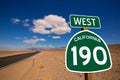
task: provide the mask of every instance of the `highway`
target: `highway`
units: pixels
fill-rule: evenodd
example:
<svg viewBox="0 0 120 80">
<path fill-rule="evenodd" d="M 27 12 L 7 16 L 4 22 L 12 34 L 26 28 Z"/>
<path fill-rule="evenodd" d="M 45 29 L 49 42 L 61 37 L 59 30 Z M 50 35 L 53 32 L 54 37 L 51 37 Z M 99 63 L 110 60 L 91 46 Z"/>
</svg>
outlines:
<svg viewBox="0 0 120 80">
<path fill-rule="evenodd" d="M 39 53 L 39 51 L 35 51 L 37 52 L 32 52 L 23 54 L 15 55 L 11 56 L 3 57 L 0 58 L 0 68 L 4 67 L 10 64 L 17 62 L 26 58 L 30 57 Z"/>
</svg>

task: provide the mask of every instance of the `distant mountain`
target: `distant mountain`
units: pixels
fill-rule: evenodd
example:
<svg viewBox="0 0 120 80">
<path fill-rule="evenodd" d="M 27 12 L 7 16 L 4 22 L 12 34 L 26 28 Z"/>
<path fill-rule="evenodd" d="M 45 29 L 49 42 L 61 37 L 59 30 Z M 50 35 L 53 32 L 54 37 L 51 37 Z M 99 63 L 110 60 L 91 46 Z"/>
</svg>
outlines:
<svg viewBox="0 0 120 80">
<path fill-rule="evenodd" d="M 59 47 L 49 48 L 27 48 L 27 50 L 45 50 L 58 49 L 66 49 L 66 47 L 64 45 L 63 47 Z M 119 49 L 120 49 L 120 44 L 112 44 L 107 46 L 110 48 Z"/>
<path fill-rule="evenodd" d="M 46 50 L 57 49 L 57 50 L 60 49 L 65 49 L 67 47 L 56 47 L 54 48 L 27 48 L 27 50 Z"/>
</svg>

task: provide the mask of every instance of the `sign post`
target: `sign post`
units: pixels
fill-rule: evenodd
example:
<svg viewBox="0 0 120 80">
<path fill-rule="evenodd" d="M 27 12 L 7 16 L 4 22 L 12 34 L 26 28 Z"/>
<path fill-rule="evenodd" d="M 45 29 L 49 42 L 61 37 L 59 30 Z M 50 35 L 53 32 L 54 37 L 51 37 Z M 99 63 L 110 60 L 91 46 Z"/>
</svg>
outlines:
<svg viewBox="0 0 120 80">
<path fill-rule="evenodd" d="M 73 36 L 69 41 L 66 48 L 65 57 L 65 63 L 66 67 L 69 71 L 74 72 L 85 73 L 85 80 L 92 80 L 92 73 L 97 72 L 99 72 L 108 70 L 112 67 L 112 63 L 110 53 L 108 48 L 106 44 L 102 38 L 100 36 L 93 32 L 88 30 L 88 28 L 90 28 L 99 29 L 100 27 L 100 22 L 99 17 L 95 16 L 91 16 L 75 15 L 70 15 L 70 25 L 74 28 L 81 28 L 82 31 L 79 32 L 74 35 Z M 87 26 L 89 27 L 86 27 Z"/>
<path fill-rule="evenodd" d="M 87 80 L 92 80 L 92 73 L 84 73 L 84 79 Z M 88 30 L 88 28 L 81 28 L 82 32 L 84 30 Z"/>
</svg>

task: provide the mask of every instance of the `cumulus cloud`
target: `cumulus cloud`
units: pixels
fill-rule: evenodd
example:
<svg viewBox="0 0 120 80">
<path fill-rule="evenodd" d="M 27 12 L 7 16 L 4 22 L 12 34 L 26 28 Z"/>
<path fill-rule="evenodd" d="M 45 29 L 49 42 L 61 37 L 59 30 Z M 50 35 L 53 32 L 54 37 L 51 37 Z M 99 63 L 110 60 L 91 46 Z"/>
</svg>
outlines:
<svg viewBox="0 0 120 80">
<path fill-rule="evenodd" d="M 23 41 L 24 43 L 29 44 L 35 44 L 40 41 L 46 41 L 46 40 L 42 38 L 38 39 L 37 38 L 35 39 L 27 39 Z"/>
<path fill-rule="evenodd" d="M 20 21 L 20 19 L 16 18 L 12 18 L 11 21 L 13 23 L 19 23 Z"/>
<path fill-rule="evenodd" d="M 71 29 L 68 25 L 66 21 L 63 17 L 55 15 L 47 15 L 49 16 L 45 16 L 44 19 L 38 19 L 33 21 L 34 27 L 33 26 L 32 30 L 34 33 L 47 34 L 51 34 L 52 33 L 61 35 L 60 34 L 70 33 Z"/>
<path fill-rule="evenodd" d="M 59 36 L 54 36 L 51 38 L 56 39 L 62 38 Z"/>
</svg>

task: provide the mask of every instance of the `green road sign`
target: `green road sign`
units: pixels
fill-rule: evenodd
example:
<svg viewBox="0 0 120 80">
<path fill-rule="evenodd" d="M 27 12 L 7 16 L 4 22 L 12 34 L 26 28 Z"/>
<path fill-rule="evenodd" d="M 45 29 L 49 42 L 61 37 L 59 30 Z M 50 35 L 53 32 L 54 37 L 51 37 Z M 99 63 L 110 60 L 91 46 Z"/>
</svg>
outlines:
<svg viewBox="0 0 120 80">
<path fill-rule="evenodd" d="M 79 15 L 75 15 L 71 14 L 70 17 L 70 25 L 73 27 L 82 28 L 86 28 L 84 27 L 89 28 L 100 28 L 100 21 L 99 17 L 95 16 L 89 16 Z"/>
<path fill-rule="evenodd" d="M 96 34 L 90 31 L 86 30 L 85 31 L 81 31 L 75 34 L 70 40 L 67 46 L 65 56 L 65 61 L 66 67 L 69 71 L 76 72 L 91 73 L 95 72 L 99 72 L 107 70 L 111 68 L 112 67 L 112 63 L 110 53 L 108 48 L 106 44 L 102 38 Z"/>
</svg>

